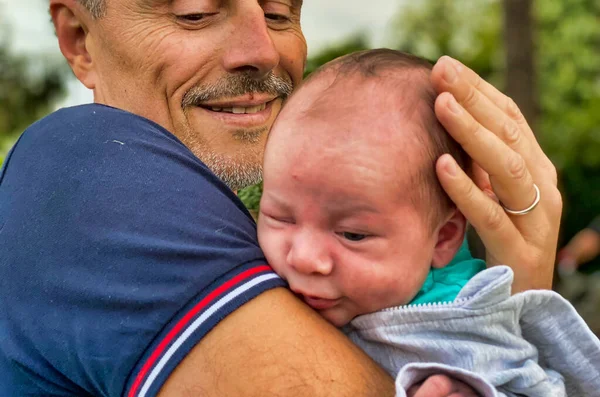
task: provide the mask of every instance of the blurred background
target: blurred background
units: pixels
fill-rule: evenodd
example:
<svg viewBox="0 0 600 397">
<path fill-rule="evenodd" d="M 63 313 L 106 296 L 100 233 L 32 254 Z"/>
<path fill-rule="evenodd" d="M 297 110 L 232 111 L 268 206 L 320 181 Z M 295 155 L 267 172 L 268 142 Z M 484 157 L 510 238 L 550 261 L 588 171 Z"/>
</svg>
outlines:
<svg viewBox="0 0 600 397">
<path fill-rule="evenodd" d="M 559 182 L 564 200 L 564 211 L 559 246 L 560 271 L 556 288 L 574 304 L 596 332 L 600 332 L 600 256 L 600 143 L 600 0 L 368 0 L 304 0 L 302 21 L 309 48 L 308 73 L 329 60 L 355 50 L 377 47 L 389 47 L 414 53 L 434 61 L 445 53 L 457 58 L 514 99 L 528 119 L 544 149 L 559 170 Z M 60 53 L 47 10 L 48 0 L 0 0 L 0 163 L 23 130 L 30 124 L 57 108 L 93 101 L 91 93 L 75 80 Z M 261 188 L 256 186 L 240 192 L 240 196 L 249 208 L 257 209 Z"/>
</svg>

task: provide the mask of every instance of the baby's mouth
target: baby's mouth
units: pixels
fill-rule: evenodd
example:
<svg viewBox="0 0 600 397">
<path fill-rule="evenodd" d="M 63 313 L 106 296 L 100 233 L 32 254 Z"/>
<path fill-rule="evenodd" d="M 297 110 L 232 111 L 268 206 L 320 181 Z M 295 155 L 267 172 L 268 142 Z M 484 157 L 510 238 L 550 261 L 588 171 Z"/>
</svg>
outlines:
<svg viewBox="0 0 600 397">
<path fill-rule="evenodd" d="M 307 304 L 316 310 L 324 310 L 331 309 L 339 303 L 340 299 L 328 299 L 311 296 L 300 295 L 301 299 Z"/>
</svg>

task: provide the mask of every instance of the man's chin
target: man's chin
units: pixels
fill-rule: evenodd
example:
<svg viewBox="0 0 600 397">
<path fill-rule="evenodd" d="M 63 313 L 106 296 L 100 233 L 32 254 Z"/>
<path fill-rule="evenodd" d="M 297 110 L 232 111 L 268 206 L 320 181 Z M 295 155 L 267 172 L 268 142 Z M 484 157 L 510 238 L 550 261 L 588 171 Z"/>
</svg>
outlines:
<svg viewBox="0 0 600 397">
<path fill-rule="evenodd" d="M 210 168 L 212 172 L 224 182 L 231 190 L 236 191 L 249 186 L 259 183 L 262 179 L 262 165 L 260 161 L 236 161 L 235 159 L 225 158 L 222 156 L 212 154 L 207 157 L 202 159 L 205 164 Z"/>
</svg>

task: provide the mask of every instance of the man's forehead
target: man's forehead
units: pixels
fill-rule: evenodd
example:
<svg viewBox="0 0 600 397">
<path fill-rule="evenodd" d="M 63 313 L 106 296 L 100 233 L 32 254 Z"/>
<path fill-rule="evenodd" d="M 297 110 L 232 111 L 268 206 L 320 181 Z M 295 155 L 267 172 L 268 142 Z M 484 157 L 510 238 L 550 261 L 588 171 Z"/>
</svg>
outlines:
<svg viewBox="0 0 600 397">
<path fill-rule="evenodd" d="M 145 6 L 160 6 L 170 4 L 180 0 L 134 0 L 139 4 Z M 303 0 L 280 0 L 281 2 L 286 3 L 290 3 L 293 7 L 301 8 L 303 4 Z M 266 2 L 269 0 L 256 0 L 261 4 Z"/>
<path fill-rule="evenodd" d="M 146 6 L 156 6 L 173 3 L 176 0 L 135 0 L 137 3 Z"/>
<path fill-rule="evenodd" d="M 177 0 L 134 0 L 135 4 L 136 4 L 145 8 L 151 8 L 169 5 L 176 1 Z"/>
<path fill-rule="evenodd" d="M 303 0 L 258 0 L 259 3 L 266 3 L 270 1 L 274 1 L 283 3 L 287 3 L 291 5 L 292 6 L 300 8 L 303 4 Z"/>
</svg>

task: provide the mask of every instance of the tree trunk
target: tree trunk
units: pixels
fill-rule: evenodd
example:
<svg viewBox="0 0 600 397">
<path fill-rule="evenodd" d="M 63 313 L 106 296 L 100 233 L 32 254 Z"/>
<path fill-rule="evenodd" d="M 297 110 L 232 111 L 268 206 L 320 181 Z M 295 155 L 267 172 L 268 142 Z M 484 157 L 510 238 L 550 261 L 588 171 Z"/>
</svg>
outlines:
<svg viewBox="0 0 600 397">
<path fill-rule="evenodd" d="M 513 99 L 519 107 L 532 128 L 535 132 L 537 111 L 536 80 L 534 61 L 533 24 L 532 11 L 533 0 L 503 0 L 504 6 L 504 36 L 506 52 L 506 84 L 505 93 Z"/>
</svg>

